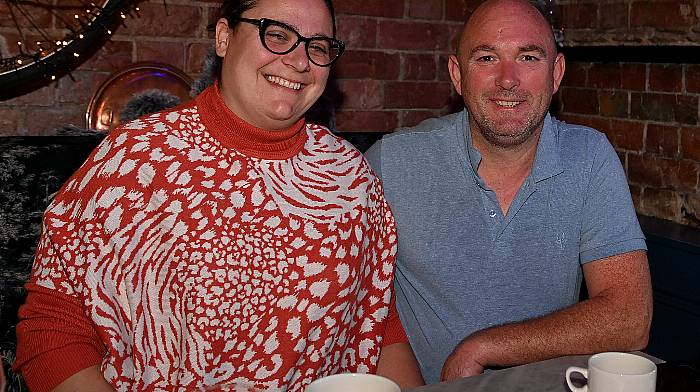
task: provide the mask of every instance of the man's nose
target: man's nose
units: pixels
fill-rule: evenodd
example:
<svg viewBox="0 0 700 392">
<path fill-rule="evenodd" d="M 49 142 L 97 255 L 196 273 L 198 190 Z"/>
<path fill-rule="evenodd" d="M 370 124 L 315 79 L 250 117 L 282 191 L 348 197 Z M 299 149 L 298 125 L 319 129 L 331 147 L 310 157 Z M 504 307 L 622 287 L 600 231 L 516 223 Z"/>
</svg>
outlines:
<svg viewBox="0 0 700 392">
<path fill-rule="evenodd" d="M 306 48 L 304 42 L 300 42 L 292 51 L 284 55 L 283 60 L 284 63 L 299 72 L 303 72 L 309 69 L 310 65 L 309 59 L 306 53 Z"/>
<path fill-rule="evenodd" d="M 520 85 L 518 65 L 512 61 L 502 61 L 499 65 L 499 72 L 496 80 L 496 84 L 503 89 L 510 90 Z"/>
</svg>

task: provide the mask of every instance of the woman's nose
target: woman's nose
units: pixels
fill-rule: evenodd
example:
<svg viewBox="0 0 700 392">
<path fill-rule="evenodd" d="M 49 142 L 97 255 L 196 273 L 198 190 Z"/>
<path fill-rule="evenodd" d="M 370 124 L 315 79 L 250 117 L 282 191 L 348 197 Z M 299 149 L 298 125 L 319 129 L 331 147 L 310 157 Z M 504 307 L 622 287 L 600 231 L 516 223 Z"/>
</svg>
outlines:
<svg viewBox="0 0 700 392">
<path fill-rule="evenodd" d="M 300 42 L 292 51 L 284 55 L 283 56 L 283 62 L 287 65 L 293 68 L 299 72 L 303 72 L 309 69 L 310 65 L 310 62 L 306 52 L 305 42 Z"/>
</svg>

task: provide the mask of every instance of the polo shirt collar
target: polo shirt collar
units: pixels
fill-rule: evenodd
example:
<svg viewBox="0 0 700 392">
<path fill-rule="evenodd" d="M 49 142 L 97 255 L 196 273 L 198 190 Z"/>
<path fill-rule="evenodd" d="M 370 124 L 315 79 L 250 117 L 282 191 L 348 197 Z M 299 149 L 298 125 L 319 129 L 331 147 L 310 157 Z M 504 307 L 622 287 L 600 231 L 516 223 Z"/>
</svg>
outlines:
<svg viewBox="0 0 700 392">
<path fill-rule="evenodd" d="M 549 113 L 547 113 L 544 122 L 530 176 L 531 181 L 538 182 L 554 176 L 563 172 L 563 167 L 561 163 L 558 128 L 554 125 L 554 121 Z M 466 146 L 466 152 L 473 172 L 478 179 L 478 167 L 482 158 L 481 154 L 474 147 L 469 127 L 468 112 L 464 108 L 462 119 L 462 129 Z"/>
</svg>

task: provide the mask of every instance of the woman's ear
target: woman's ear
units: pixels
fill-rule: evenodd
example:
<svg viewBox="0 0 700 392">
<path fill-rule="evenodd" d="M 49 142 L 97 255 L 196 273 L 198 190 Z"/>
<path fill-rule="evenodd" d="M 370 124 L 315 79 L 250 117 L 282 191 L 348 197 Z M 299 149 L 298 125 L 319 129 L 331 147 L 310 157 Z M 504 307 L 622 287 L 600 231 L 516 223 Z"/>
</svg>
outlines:
<svg viewBox="0 0 700 392">
<path fill-rule="evenodd" d="M 228 46 L 231 30 L 229 27 L 228 22 L 226 18 L 221 18 L 216 22 L 215 39 L 215 44 L 216 54 L 220 57 L 225 57 Z"/>
</svg>

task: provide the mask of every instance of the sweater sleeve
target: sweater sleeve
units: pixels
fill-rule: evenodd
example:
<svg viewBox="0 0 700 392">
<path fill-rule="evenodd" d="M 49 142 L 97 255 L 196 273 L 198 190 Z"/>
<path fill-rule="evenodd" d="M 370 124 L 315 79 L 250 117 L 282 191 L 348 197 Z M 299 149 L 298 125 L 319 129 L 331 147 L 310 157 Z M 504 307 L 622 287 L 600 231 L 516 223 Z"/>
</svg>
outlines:
<svg viewBox="0 0 700 392">
<path fill-rule="evenodd" d="M 17 326 L 17 356 L 14 365 L 14 370 L 23 376 L 30 390 L 35 391 L 50 391 L 70 376 L 84 369 L 101 363 L 105 349 L 90 321 L 84 315 L 81 304 L 77 299 L 57 291 L 43 287 L 33 283 L 29 283 L 25 286 L 28 292 L 26 303 L 20 308 L 19 315 L 20 322 Z"/>
<path fill-rule="evenodd" d="M 395 297 L 393 294 L 389 307 L 389 311 L 387 320 L 387 324 L 383 339 L 383 346 L 387 346 L 398 343 L 408 343 L 408 339 L 400 320 L 395 303 Z"/>
</svg>

